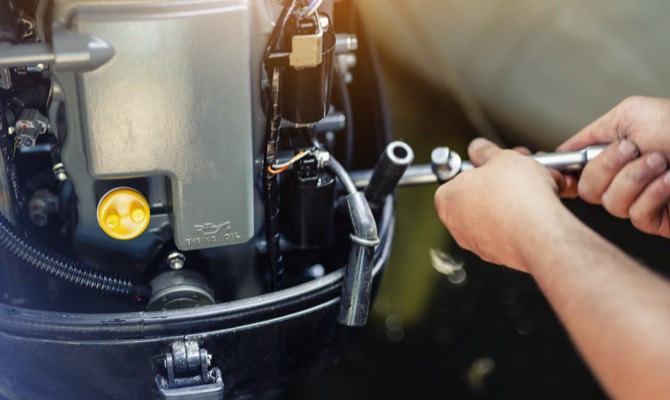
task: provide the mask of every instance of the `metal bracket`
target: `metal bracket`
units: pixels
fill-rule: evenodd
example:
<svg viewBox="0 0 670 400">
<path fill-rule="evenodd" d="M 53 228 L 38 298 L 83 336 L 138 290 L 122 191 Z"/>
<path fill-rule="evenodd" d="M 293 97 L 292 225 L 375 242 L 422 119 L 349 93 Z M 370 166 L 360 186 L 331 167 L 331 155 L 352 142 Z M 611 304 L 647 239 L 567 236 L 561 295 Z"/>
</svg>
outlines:
<svg viewBox="0 0 670 400">
<path fill-rule="evenodd" d="M 108 43 L 98 37 L 81 34 L 75 34 L 62 30 L 54 30 L 52 39 L 53 45 L 45 43 L 28 43 L 12 45 L 0 42 L 0 67 L 13 67 L 40 64 L 52 64 L 60 70 L 77 71 L 92 71 L 108 62 L 115 54 L 114 48 Z"/>
<path fill-rule="evenodd" d="M 223 400 L 224 386 L 220 369 L 215 367 L 210 370 L 212 356 L 204 349 L 200 349 L 197 342 L 180 340 L 172 343 L 170 353 L 166 353 L 163 358 L 163 365 L 166 371 L 167 378 L 159 374 L 154 378 L 162 400 Z"/>
</svg>

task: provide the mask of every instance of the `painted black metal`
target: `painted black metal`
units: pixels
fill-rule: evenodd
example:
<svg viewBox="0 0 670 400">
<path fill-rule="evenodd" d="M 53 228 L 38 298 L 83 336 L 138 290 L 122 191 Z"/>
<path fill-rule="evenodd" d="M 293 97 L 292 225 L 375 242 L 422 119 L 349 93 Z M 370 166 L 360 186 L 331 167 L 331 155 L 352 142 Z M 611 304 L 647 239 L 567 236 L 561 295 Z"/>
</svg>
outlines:
<svg viewBox="0 0 670 400">
<path fill-rule="evenodd" d="M 211 358 L 206 349 L 201 349 L 196 341 L 179 340 L 172 343 L 170 352 L 165 354 L 163 360 L 163 366 L 165 370 L 165 375 L 158 374 L 155 379 L 161 400 L 223 400 L 224 386 L 221 370 L 215 367 L 210 370 Z"/>
<path fill-rule="evenodd" d="M 161 354 L 165 354 L 176 340 L 194 340 L 211 352 L 214 362 L 221 370 L 226 387 L 226 398 L 246 398 L 278 391 L 293 379 L 327 367 L 338 357 L 357 330 L 341 326 L 337 319 L 342 271 L 339 270 L 315 281 L 260 297 L 195 309 L 157 312 L 116 314 L 73 314 L 28 310 L 4 305 L 0 306 L 0 396 L 12 399 L 72 399 L 85 398 L 108 399 L 146 399 L 159 398 L 154 377 L 162 371 Z M 376 253 L 375 282 L 378 283 L 390 250 L 394 222 L 392 198 L 388 199 L 382 222 L 382 241 Z M 26 362 L 26 355 L 30 355 L 31 362 Z"/>
</svg>

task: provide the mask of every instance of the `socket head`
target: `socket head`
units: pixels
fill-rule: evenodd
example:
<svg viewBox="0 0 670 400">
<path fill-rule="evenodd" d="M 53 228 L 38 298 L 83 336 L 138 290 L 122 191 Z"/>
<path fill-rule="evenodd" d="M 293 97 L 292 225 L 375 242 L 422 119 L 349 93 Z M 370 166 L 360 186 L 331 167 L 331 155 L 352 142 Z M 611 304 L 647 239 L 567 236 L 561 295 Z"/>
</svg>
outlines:
<svg viewBox="0 0 670 400">
<path fill-rule="evenodd" d="M 431 155 L 432 169 L 437 178 L 440 183 L 444 183 L 453 178 L 460 172 L 462 164 L 461 158 L 456 152 L 452 151 L 447 147 L 437 147 L 432 151 Z"/>
</svg>

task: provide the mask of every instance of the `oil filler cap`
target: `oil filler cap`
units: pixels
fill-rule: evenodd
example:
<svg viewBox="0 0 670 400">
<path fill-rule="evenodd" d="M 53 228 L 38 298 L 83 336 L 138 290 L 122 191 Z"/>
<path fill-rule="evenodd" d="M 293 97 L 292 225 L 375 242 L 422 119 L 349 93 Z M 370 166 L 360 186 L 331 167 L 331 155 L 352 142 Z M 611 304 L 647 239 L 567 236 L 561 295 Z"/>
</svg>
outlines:
<svg viewBox="0 0 670 400">
<path fill-rule="evenodd" d="M 131 188 L 121 187 L 112 190 L 105 194 L 100 201 L 97 208 L 97 217 L 99 225 L 104 232 L 111 237 L 118 240 L 128 240 L 133 239 L 142 234 L 150 222 L 150 207 L 145 197 L 139 192 Z"/>
</svg>

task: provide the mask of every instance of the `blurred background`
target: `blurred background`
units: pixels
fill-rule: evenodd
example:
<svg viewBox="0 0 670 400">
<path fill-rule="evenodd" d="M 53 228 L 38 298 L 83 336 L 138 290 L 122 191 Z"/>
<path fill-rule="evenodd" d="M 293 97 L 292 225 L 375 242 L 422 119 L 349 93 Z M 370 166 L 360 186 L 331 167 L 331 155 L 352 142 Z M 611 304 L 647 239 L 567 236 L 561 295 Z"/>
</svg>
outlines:
<svg viewBox="0 0 670 400">
<path fill-rule="evenodd" d="M 378 47 L 396 137 L 409 143 L 415 149 L 415 163 L 427 163 L 433 147 L 447 145 L 464 155 L 468 141 L 477 136 L 486 136 L 507 146 L 524 145 L 534 150 L 550 150 L 629 95 L 670 96 L 669 2 L 657 1 L 592 0 L 588 2 L 568 0 L 359 0 L 358 5 L 362 19 Z M 530 276 L 490 265 L 454 245 L 436 217 L 433 207 L 434 187 L 399 189 L 397 221 L 394 249 L 369 322 L 345 357 L 324 373 L 301 380 L 284 394 L 285 399 L 400 399 L 415 398 L 596 399 L 606 397 L 578 355 L 562 327 Z M 637 233 L 628 222 L 611 218 L 600 208 L 573 201 L 566 203 L 581 219 L 628 252 L 667 276 L 670 251 L 667 241 Z"/>
</svg>

